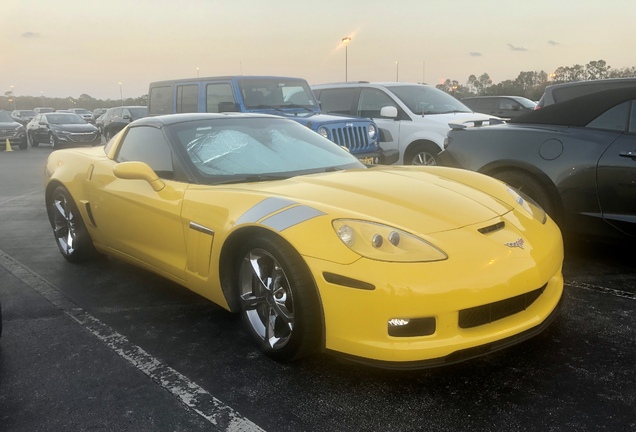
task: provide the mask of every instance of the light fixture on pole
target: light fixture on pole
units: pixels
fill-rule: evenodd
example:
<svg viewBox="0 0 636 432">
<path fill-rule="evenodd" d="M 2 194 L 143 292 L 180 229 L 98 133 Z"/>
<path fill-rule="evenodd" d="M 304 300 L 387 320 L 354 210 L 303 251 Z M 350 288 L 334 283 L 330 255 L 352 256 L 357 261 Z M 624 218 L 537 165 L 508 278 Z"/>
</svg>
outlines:
<svg viewBox="0 0 636 432">
<path fill-rule="evenodd" d="M 345 82 L 348 82 L 348 43 L 351 42 L 351 37 L 345 37 L 341 39 L 341 42 L 345 44 Z"/>
<path fill-rule="evenodd" d="M 14 87 L 15 86 L 11 85 L 11 95 L 13 100 L 14 110 L 16 110 L 16 99 L 14 91 Z"/>
<path fill-rule="evenodd" d="M 43 108 L 45 106 L 44 97 L 44 93 L 43 91 L 39 92 L 41 93 L 41 98 Z"/>
<path fill-rule="evenodd" d="M 197 73 L 197 78 L 199 78 L 199 67 L 196 67 Z"/>
<path fill-rule="evenodd" d="M 399 61 L 397 61 L 395 62 L 396 66 L 396 82 L 399 82 Z"/>
<path fill-rule="evenodd" d="M 117 83 L 119 84 L 120 95 L 121 105 L 122 107 L 124 104 L 123 99 L 122 86 L 122 82 Z"/>
</svg>

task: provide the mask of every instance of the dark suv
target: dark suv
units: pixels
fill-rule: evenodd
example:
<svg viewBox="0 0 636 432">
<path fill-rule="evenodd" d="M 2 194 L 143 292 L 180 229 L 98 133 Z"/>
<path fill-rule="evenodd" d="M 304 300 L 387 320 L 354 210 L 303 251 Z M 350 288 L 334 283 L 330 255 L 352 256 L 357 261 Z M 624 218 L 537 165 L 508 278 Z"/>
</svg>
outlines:
<svg viewBox="0 0 636 432">
<path fill-rule="evenodd" d="M 109 108 L 101 117 L 98 126 L 102 134 L 105 138 L 108 141 L 128 124 L 135 120 L 148 116 L 148 108 L 144 106 L 120 106 L 122 107 Z"/>
<path fill-rule="evenodd" d="M 535 110 L 536 103 L 524 97 L 514 96 L 476 96 L 464 98 L 461 101 L 475 112 L 492 115 L 505 119 L 511 119 L 520 115 Z"/>
</svg>

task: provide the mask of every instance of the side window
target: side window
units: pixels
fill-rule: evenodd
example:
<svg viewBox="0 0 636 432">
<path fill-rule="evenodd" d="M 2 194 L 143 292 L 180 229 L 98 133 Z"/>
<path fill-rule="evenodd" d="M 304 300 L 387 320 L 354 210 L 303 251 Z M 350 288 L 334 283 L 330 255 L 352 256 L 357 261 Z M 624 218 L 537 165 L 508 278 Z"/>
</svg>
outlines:
<svg viewBox="0 0 636 432">
<path fill-rule="evenodd" d="M 593 128 L 602 129 L 620 132 L 623 132 L 627 130 L 629 110 L 630 108 L 631 102 L 625 102 L 608 110 L 586 125 L 586 127 Z"/>
<path fill-rule="evenodd" d="M 351 114 L 353 102 L 355 97 L 356 90 L 353 88 L 344 88 L 342 89 L 328 89 L 319 90 L 318 93 L 322 111 L 329 113 L 333 113 L 349 115 Z"/>
<path fill-rule="evenodd" d="M 122 108 L 118 108 L 113 111 L 112 116 L 114 118 L 121 118 L 123 114 L 123 110 Z"/>
<path fill-rule="evenodd" d="M 237 111 L 235 101 L 230 83 L 215 83 L 206 85 L 206 112 L 212 113 L 229 112 Z"/>
<path fill-rule="evenodd" d="M 116 162 L 137 161 L 146 162 L 157 174 L 160 178 L 169 179 L 174 178 L 174 173 L 171 149 L 162 132 L 158 129 L 151 127 L 142 126 L 130 128 L 123 140 L 121 145 L 115 158 Z"/>
<path fill-rule="evenodd" d="M 631 102 L 630 118 L 629 123 L 629 132 L 632 133 L 636 133 L 636 100 L 635 100 Z"/>
<path fill-rule="evenodd" d="M 176 113 L 187 113 L 198 112 L 198 84 L 192 84 L 190 85 L 183 85 L 177 86 L 176 99 Z"/>
<path fill-rule="evenodd" d="M 158 87 L 154 87 L 150 89 L 149 100 L 149 112 L 154 115 L 171 114 L 173 110 L 173 90 L 172 86 L 162 86 Z"/>
<path fill-rule="evenodd" d="M 382 92 L 376 89 L 362 89 L 358 105 L 357 114 L 358 116 L 363 117 L 379 118 L 381 108 L 387 106 L 395 106 L 395 104 L 389 96 Z"/>
<path fill-rule="evenodd" d="M 505 110 L 513 110 L 515 106 L 515 102 L 513 100 L 505 98 L 503 98 L 499 99 L 500 103 L 499 102 L 500 109 Z"/>
</svg>

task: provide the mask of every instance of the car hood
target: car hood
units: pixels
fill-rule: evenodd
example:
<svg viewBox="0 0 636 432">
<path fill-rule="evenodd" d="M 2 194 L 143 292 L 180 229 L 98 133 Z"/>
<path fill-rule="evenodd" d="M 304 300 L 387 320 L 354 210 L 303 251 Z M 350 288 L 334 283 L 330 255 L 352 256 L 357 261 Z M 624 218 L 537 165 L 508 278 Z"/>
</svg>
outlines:
<svg viewBox="0 0 636 432">
<path fill-rule="evenodd" d="M 244 184 L 239 187 L 255 192 L 261 192 L 271 196 L 283 197 L 311 207 L 338 218 L 353 218 L 388 224 L 415 233 L 426 235 L 455 229 L 487 221 L 509 212 L 513 206 L 487 193 L 475 189 L 456 177 L 445 175 L 450 169 L 419 169 L 379 167 L 378 168 L 301 176 L 281 181 Z M 471 173 L 466 178 L 483 178 L 488 185 L 495 185 L 498 192 L 506 191 L 500 183 L 479 174 Z M 452 170 L 461 176 L 460 170 Z"/>
<path fill-rule="evenodd" d="M 16 129 L 22 126 L 22 124 L 17 122 L 0 122 L 0 128 L 5 129 Z"/>
<path fill-rule="evenodd" d="M 416 120 L 418 117 L 430 121 L 436 121 L 442 124 L 455 123 L 463 124 L 461 123 L 482 122 L 488 121 L 491 119 L 501 120 L 500 118 L 490 115 L 472 112 L 457 112 L 455 113 L 432 114 L 416 115 Z"/>
<path fill-rule="evenodd" d="M 76 133 L 82 132 L 86 133 L 87 132 L 94 132 L 97 130 L 94 126 L 87 124 L 55 124 L 51 125 L 53 129 L 57 130 L 61 130 L 71 132 L 78 132 Z"/>
</svg>

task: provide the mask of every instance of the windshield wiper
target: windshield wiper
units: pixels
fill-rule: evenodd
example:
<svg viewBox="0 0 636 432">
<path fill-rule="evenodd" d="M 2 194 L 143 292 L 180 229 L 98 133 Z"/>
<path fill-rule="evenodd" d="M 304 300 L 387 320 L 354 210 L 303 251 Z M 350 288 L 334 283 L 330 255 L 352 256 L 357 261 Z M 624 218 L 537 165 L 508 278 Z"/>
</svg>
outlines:
<svg viewBox="0 0 636 432">
<path fill-rule="evenodd" d="M 289 178 L 293 176 L 287 175 L 258 174 L 254 174 L 252 175 L 238 176 L 224 180 L 212 182 L 216 185 L 225 184 L 247 183 L 265 181 L 284 180 Z"/>
</svg>

